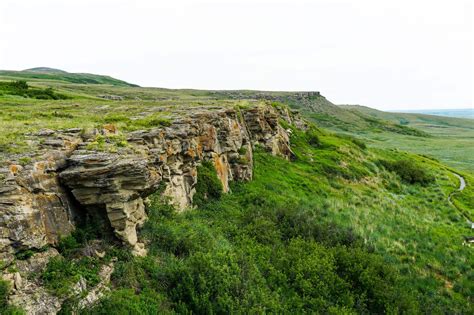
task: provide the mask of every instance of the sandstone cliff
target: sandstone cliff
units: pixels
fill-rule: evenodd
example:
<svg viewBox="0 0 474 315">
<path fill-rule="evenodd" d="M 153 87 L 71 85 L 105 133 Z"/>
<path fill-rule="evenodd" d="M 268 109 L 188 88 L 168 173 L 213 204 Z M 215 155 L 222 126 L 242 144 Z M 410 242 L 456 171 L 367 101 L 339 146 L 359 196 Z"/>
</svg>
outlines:
<svg viewBox="0 0 474 315">
<path fill-rule="evenodd" d="M 229 181 L 237 180 L 244 181 L 252 179 L 252 154 L 254 146 L 258 144 L 273 154 L 291 159 L 293 154 L 290 148 L 288 132 L 279 125 L 280 118 L 293 124 L 294 115 L 283 108 L 277 108 L 267 105 L 259 105 L 247 108 L 199 108 L 183 113 L 168 126 L 124 134 L 126 145 L 115 147 L 111 150 L 106 148 L 98 149 L 93 146 L 95 136 L 101 135 L 105 140 L 121 132 L 112 126 L 105 126 L 87 135 L 80 129 L 58 130 L 44 130 L 31 136 L 31 141 L 39 142 L 40 151 L 32 161 L 21 161 L 12 159 L 7 167 L 0 169 L 0 256 L 4 268 L 13 261 L 16 252 L 29 248 L 38 249 L 48 245 L 54 245 L 60 237 L 68 234 L 73 230 L 78 219 L 87 212 L 99 213 L 107 218 L 116 236 L 137 255 L 144 255 L 146 251 L 138 239 L 136 230 L 146 221 L 144 199 L 164 184 L 164 195 L 168 195 L 179 210 L 191 206 L 197 178 L 197 166 L 204 160 L 213 161 L 225 192 L 229 191 Z M 299 125 L 304 126 L 303 122 L 298 120 Z"/>
</svg>

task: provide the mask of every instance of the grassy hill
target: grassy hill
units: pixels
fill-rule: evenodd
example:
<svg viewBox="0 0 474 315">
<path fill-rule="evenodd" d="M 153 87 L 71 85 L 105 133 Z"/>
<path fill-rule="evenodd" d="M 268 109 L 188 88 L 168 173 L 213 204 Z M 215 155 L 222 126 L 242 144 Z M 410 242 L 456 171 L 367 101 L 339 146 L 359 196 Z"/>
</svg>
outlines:
<svg viewBox="0 0 474 315">
<path fill-rule="evenodd" d="M 38 276 L 50 293 L 65 296 L 81 278 L 88 287 L 97 283 L 99 266 L 114 261 L 111 289 L 94 308 L 83 310 L 84 314 L 111 314 L 119 311 L 125 314 L 188 313 L 308 313 L 317 311 L 329 314 L 383 313 L 470 314 L 473 309 L 474 254 L 471 247 L 463 245 L 463 237 L 471 233 L 465 218 L 474 219 L 474 178 L 471 129 L 465 121 L 413 114 L 385 113 L 362 108 L 336 106 L 317 93 L 178 90 L 134 87 L 126 84 L 72 82 L 64 78 L 70 74 L 35 69 L 22 74 L 47 77 L 3 76 L 4 81 L 26 79 L 33 89 L 52 87 L 52 93 L 66 95 L 66 99 L 38 99 L 31 96 L 5 93 L 0 95 L 0 168 L 11 156 L 21 156 L 26 160 L 35 151 L 29 140 L 40 129 L 93 128 L 112 123 L 123 133 L 166 125 L 167 120 L 183 112 L 204 107 L 214 108 L 250 106 L 261 102 L 296 109 L 311 122 L 307 132 L 281 122 L 283 128 L 291 130 L 291 143 L 297 159 L 291 162 L 272 156 L 257 147 L 254 159 L 254 180 L 247 183 L 233 183 L 229 194 L 220 194 L 183 213 L 178 213 L 157 194 L 153 196 L 147 209 L 149 220 L 139 234 L 151 252 L 145 257 L 135 257 L 104 233 L 99 222 L 89 222 L 57 247 L 61 253 Z M 105 257 L 83 257 L 83 249 L 97 243 L 105 252 Z M 464 175 L 468 185 L 465 190 L 452 195 L 454 206 L 447 198 L 460 186 L 454 172 Z M 206 182 L 207 189 L 215 183 L 215 170 L 211 167 L 197 180 Z M 77 300 L 67 299 L 63 306 L 64 314 L 73 308 Z M 97 97 L 104 94 L 121 96 L 124 100 L 108 100 Z M 7 288 L 0 281 L 0 301 Z M 205 187 L 196 195 L 209 196 Z"/>
<path fill-rule="evenodd" d="M 350 132 L 365 139 L 372 145 L 376 147 L 397 149 L 414 152 L 431 156 L 459 169 L 474 172 L 474 124 L 471 119 L 467 119 L 412 113 L 401 113 L 385 112 L 362 106 L 341 106 L 341 108 L 354 113 L 388 121 L 392 123 L 410 127 L 422 131 L 431 137 L 401 136 L 400 134 L 383 132 L 375 132 L 369 129 Z"/>
<path fill-rule="evenodd" d="M 470 108 L 448 109 L 433 109 L 411 110 L 405 110 L 402 112 L 413 113 L 417 113 L 431 115 L 439 116 L 452 117 L 468 119 L 474 119 L 474 108 L 472 107 Z"/>
<path fill-rule="evenodd" d="M 359 105 L 350 105 L 336 106 L 321 96 L 313 100 L 302 102 L 287 101 L 286 104 L 302 112 L 307 117 L 318 125 L 329 129 L 335 132 L 347 134 L 363 139 L 371 146 L 379 148 L 394 149 L 413 152 L 429 156 L 438 159 L 451 166 L 465 171 L 474 172 L 474 125 L 471 119 L 467 119 L 412 113 L 404 113 L 386 112 Z"/>
<path fill-rule="evenodd" d="M 137 86 L 126 82 L 107 76 L 83 73 L 69 73 L 61 70 L 44 67 L 37 68 L 34 68 L 21 71 L 14 71 L 0 70 L 0 80 L 27 80 L 33 82 L 41 82 L 45 83 L 58 82 L 63 82 L 81 84 L 104 84 L 116 86 Z"/>
<path fill-rule="evenodd" d="M 376 117 L 357 111 L 351 111 L 336 105 L 335 105 L 322 96 L 318 96 L 307 100 L 303 102 L 294 101 L 284 101 L 291 107 L 299 110 L 321 126 L 335 130 L 345 132 L 360 132 L 364 131 L 379 132 L 388 132 L 406 135 L 411 135 L 424 137 L 428 135 L 421 131 L 380 117 Z"/>
<path fill-rule="evenodd" d="M 362 113 L 372 117 L 389 121 L 403 125 L 417 127 L 423 129 L 449 127 L 459 127 L 471 129 L 474 129 L 474 126 L 472 120 L 453 117 L 441 116 L 424 114 L 414 113 L 388 112 L 377 110 L 369 107 L 357 105 L 342 105 L 341 108 L 350 110 L 351 112 Z"/>
</svg>

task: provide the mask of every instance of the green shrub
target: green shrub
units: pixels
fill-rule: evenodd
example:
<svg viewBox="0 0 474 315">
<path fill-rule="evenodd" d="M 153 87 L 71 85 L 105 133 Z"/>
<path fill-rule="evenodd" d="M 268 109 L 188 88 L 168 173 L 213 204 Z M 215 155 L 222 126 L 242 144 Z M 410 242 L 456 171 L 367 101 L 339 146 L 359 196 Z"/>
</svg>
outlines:
<svg viewBox="0 0 474 315">
<path fill-rule="evenodd" d="M 198 176 L 196 186 L 196 192 L 193 198 L 193 203 L 198 206 L 201 206 L 205 203 L 210 200 L 216 200 L 220 198 L 223 190 L 222 184 L 217 175 L 214 165 L 209 161 L 204 161 L 197 169 Z"/>
<path fill-rule="evenodd" d="M 308 129 L 310 130 L 306 131 L 306 137 L 308 144 L 312 146 L 313 147 L 320 147 L 321 145 L 321 141 L 320 141 L 318 133 L 313 129 Z"/>
<path fill-rule="evenodd" d="M 417 163 L 411 160 L 404 159 L 402 160 L 393 161 L 383 160 L 378 161 L 384 168 L 397 174 L 398 174 L 403 181 L 410 184 L 417 184 L 426 185 L 434 181 L 434 177 L 429 174 L 427 170 Z"/>
<path fill-rule="evenodd" d="M 19 163 L 23 166 L 24 166 L 30 163 L 33 160 L 29 157 L 23 157 L 19 158 Z"/>
<path fill-rule="evenodd" d="M 270 103 L 271 106 L 277 109 L 284 109 L 288 107 L 284 104 L 280 102 L 279 102 L 274 101 Z"/>
<path fill-rule="evenodd" d="M 69 98 L 65 95 L 57 93 L 50 87 L 44 89 L 38 88 L 33 88 L 28 85 L 26 81 L 20 80 L 21 81 L 4 82 L 0 82 L 0 90 L 5 94 L 16 95 L 24 97 L 36 98 L 37 99 L 56 100 L 63 99 L 67 99 Z"/>
<path fill-rule="evenodd" d="M 100 269 L 99 261 L 95 258 L 89 257 L 83 257 L 77 260 L 66 259 L 61 256 L 57 256 L 52 258 L 48 263 L 46 268 L 42 273 L 40 277 L 46 288 L 58 296 L 65 296 L 70 293 L 70 289 L 79 281 L 81 277 L 85 279 L 88 286 L 93 286 L 99 283 L 100 279 L 98 273 Z"/>
<path fill-rule="evenodd" d="M 245 146 L 243 146 L 239 148 L 238 151 L 239 155 L 245 155 L 247 152 L 247 147 Z"/>
<path fill-rule="evenodd" d="M 14 81 L 9 84 L 13 87 L 12 88 L 19 90 L 28 90 L 29 87 L 26 81 L 24 80 L 17 80 L 19 81 Z"/>
<path fill-rule="evenodd" d="M 365 142 L 361 141 L 362 140 L 355 138 L 353 138 L 350 140 L 360 148 L 364 150 L 365 149 L 368 147 L 366 145 Z"/>
<path fill-rule="evenodd" d="M 148 128 L 157 127 L 166 127 L 171 125 L 171 123 L 170 119 L 163 117 L 162 117 L 158 114 L 154 114 L 145 117 L 141 119 L 133 120 L 132 123 L 133 126 Z"/>
<path fill-rule="evenodd" d="M 74 252 L 83 246 L 83 244 L 79 243 L 74 235 L 69 235 L 69 236 L 61 238 L 58 244 L 58 248 L 59 252 L 66 256 Z"/>
<path fill-rule="evenodd" d="M 149 315 L 160 314 L 168 314 L 172 313 L 169 309 L 169 304 L 164 296 L 152 290 L 146 289 L 138 293 L 130 289 L 120 289 L 112 292 L 102 299 L 99 304 L 90 310 L 83 310 L 78 314 L 99 314 L 108 315 L 112 314 L 121 315 L 131 315 L 145 314 Z"/>
<path fill-rule="evenodd" d="M 334 256 L 336 260 L 337 271 L 350 286 L 351 290 L 356 298 L 355 305 L 358 313 L 395 314 L 399 313 L 403 314 L 408 313 L 419 312 L 417 301 L 410 290 L 401 289 L 400 277 L 395 268 L 391 267 L 380 256 L 373 254 L 369 254 L 361 248 L 356 247 L 351 248 L 345 247 L 336 247 L 334 250 Z"/>
<path fill-rule="evenodd" d="M 30 249 L 25 249 L 27 250 L 22 250 L 18 251 L 15 255 L 16 259 L 21 260 L 26 260 L 34 255 L 35 252 L 34 251 Z"/>
</svg>

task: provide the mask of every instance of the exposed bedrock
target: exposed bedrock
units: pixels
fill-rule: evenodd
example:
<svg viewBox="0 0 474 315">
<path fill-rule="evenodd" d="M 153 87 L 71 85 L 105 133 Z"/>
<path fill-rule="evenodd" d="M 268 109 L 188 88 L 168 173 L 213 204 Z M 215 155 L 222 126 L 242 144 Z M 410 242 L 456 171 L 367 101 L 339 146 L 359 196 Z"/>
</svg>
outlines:
<svg viewBox="0 0 474 315">
<path fill-rule="evenodd" d="M 20 164 L 13 161 L 7 166 L 0 169 L 0 261 L 3 266 L 8 265 L 14 258 L 13 254 L 19 250 L 29 248 L 40 248 L 46 245 L 55 243 L 61 235 L 66 235 L 74 230 L 75 218 L 77 214 L 74 200 L 70 194 L 59 182 L 58 174 L 61 169 L 66 167 L 68 157 L 80 142 L 79 130 L 73 129 L 59 132 L 45 131 L 34 135 L 35 140 L 41 143 L 36 153 L 37 157 L 34 162 Z M 30 161 L 25 156 L 22 161 Z"/>
<path fill-rule="evenodd" d="M 8 177 L 0 187 L 0 251 L 5 257 L 10 256 L 19 247 L 40 247 L 47 244 L 54 244 L 60 235 L 66 235 L 74 229 L 75 203 L 84 211 L 104 211 L 117 237 L 132 248 L 136 255 L 146 254 L 143 244 L 139 243 L 136 230 L 146 221 L 144 199 L 163 185 L 165 194 L 181 210 L 191 206 L 197 179 L 197 166 L 204 160 L 212 161 L 225 191 L 229 191 L 229 182 L 235 180 L 244 181 L 252 179 L 253 149 L 257 143 L 273 154 L 289 159 L 293 157 L 287 131 L 279 125 L 280 118 L 294 124 L 293 115 L 284 109 L 278 109 L 271 106 L 259 106 L 244 109 L 222 108 L 204 108 L 190 110 L 167 127 L 133 132 L 126 134 L 128 145 L 109 152 L 91 149 L 90 140 L 83 140 L 78 133 L 50 133 L 45 142 L 51 143 L 41 158 L 32 165 L 24 167 L 14 164 L 6 172 Z M 298 124 L 305 125 L 298 120 Z"/>
</svg>

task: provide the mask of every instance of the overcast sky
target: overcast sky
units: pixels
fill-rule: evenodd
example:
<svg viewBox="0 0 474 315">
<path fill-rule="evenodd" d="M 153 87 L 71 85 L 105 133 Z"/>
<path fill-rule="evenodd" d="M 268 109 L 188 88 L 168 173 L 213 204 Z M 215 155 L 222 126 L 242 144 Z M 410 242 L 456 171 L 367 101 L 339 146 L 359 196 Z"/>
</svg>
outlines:
<svg viewBox="0 0 474 315">
<path fill-rule="evenodd" d="M 286 90 L 317 90 L 337 104 L 360 104 L 382 109 L 465 108 L 473 105 L 473 0 L 296 0 L 184 1 L 110 0 L 0 0 L 0 69 L 17 70 L 40 66 L 60 68 L 72 72 L 86 72 L 110 75 L 139 85 L 175 88 Z"/>
</svg>

